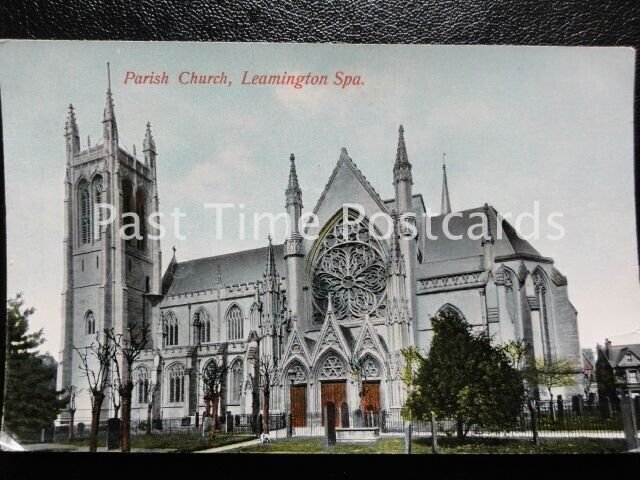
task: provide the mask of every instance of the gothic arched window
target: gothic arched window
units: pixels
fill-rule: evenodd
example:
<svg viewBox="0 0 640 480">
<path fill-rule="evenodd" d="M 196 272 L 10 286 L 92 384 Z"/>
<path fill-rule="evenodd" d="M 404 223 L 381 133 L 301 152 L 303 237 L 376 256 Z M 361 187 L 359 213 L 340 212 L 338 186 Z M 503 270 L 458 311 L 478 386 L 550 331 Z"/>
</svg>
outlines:
<svg viewBox="0 0 640 480">
<path fill-rule="evenodd" d="M 91 197 L 88 183 L 83 181 L 80 185 L 78 190 L 79 208 L 79 222 L 80 244 L 87 244 L 91 243 Z"/>
<path fill-rule="evenodd" d="M 210 316 L 207 310 L 203 307 L 196 311 L 193 317 L 194 335 L 194 339 L 197 339 L 199 334 L 199 341 L 202 343 L 207 343 L 211 341 L 211 323 Z"/>
<path fill-rule="evenodd" d="M 140 230 L 139 234 L 141 238 L 137 240 L 137 248 L 142 251 L 146 251 L 146 194 L 142 189 L 138 189 L 136 196 L 136 213 L 139 220 Z"/>
<path fill-rule="evenodd" d="M 368 223 L 364 220 L 357 222 L 358 218 L 355 213 L 349 212 L 349 222 L 345 222 L 342 214 L 338 216 L 325 235 L 319 239 L 313 255 L 312 272 L 314 323 L 322 323 L 326 314 L 328 298 L 331 294 L 334 313 L 338 320 L 363 318 L 367 313 L 373 317 L 383 316 L 381 311 L 384 307 L 387 276 L 382 246 L 371 233 Z"/>
<path fill-rule="evenodd" d="M 96 328 L 96 322 L 94 314 L 90 309 L 85 315 L 85 331 L 87 335 L 91 335 L 95 334 Z"/>
<path fill-rule="evenodd" d="M 228 340 L 235 340 L 243 338 L 243 317 L 242 312 L 240 308 L 236 303 L 228 311 L 226 317 L 227 317 L 228 335 Z"/>
<path fill-rule="evenodd" d="M 257 332 L 259 327 L 259 313 L 258 306 L 255 302 L 251 307 L 249 317 L 250 326 L 250 330 L 253 331 Z"/>
<path fill-rule="evenodd" d="M 370 355 L 367 355 L 363 360 L 362 364 L 362 368 L 363 376 L 368 379 L 376 378 L 380 377 L 381 374 L 378 362 Z"/>
<path fill-rule="evenodd" d="M 122 207 L 123 223 L 122 231 L 126 233 L 128 236 L 132 235 L 132 231 L 134 222 L 133 218 L 128 214 L 134 213 L 134 199 L 133 184 L 127 179 L 122 180 L 122 201 L 123 199 Z M 132 246 L 136 245 L 136 238 L 127 239 L 127 245 Z"/>
<path fill-rule="evenodd" d="M 103 197 L 103 177 L 99 175 L 94 178 L 93 183 L 93 195 L 94 203 L 93 207 L 94 211 L 94 217 L 97 213 L 97 218 L 100 222 L 102 219 L 102 209 L 97 206 L 102 203 Z M 100 240 L 102 231 L 101 230 L 101 226 L 97 224 L 94 229 L 95 240 Z"/>
<path fill-rule="evenodd" d="M 298 383 L 304 383 L 306 380 L 306 372 L 303 366 L 296 360 L 288 369 L 285 378 L 289 379 L 293 378 L 293 382 L 297 384 Z"/>
<path fill-rule="evenodd" d="M 172 311 L 170 311 L 164 315 L 164 327 L 163 338 L 164 336 L 166 346 L 173 346 L 178 345 L 178 321 L 175 315 Z"/>
<path fill-rule="evenodd" d="M 455 316 L 465 321 L 465 317 L 460 309 L 451 304 L 447 303 L 438 310 L 436 316 Z"/>
<path fill-rule="evenodd" d="M 144 367 L 138 367 L 134 374 L 134 381 L 137 386 L 138 394 L 138 404 L 149 403 L 149 377 L 148 370 Z"/>
<path fill-rule="evenodd" d="M 168 369 L 167 374 L 167 382 L 169 390 L 168 394 L 169 398 L 169 403 L 176 403 L 184 401 L 184 367 L 180 364 L 175 364 Z"/>
<path fill-rule="evenodd" d="M 230 403 L 238 403 L 241 399 L 243 380 L 243 362 L 239 359 L 233 363 L 231 367 L 229 399 Z"/>
</svg>

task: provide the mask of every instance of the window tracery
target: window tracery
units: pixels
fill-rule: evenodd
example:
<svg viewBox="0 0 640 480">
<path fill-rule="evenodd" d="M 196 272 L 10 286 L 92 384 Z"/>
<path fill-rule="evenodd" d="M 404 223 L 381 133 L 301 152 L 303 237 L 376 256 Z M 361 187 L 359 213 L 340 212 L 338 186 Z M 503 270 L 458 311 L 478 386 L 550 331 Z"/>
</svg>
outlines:
<svg viewBox="0 0 640 480">
<path fill-rule="evenodd" d="M 356 223 L 354 215 L 347 223 L 341 216 L 321 241 L 312 272 L 314 316 L 314 323 L 322 323 L 326 314 L 329 294 L 331 296 L 333 310 L 337 320 L 357 318 L 362 318 L 367 314 L 379 316 L 378 310 L 384 308 L 385 294 L 387 278 L 385 263 L 380 245 L 370 232 L 368 226 L 362 221 Z"/>
</svg>

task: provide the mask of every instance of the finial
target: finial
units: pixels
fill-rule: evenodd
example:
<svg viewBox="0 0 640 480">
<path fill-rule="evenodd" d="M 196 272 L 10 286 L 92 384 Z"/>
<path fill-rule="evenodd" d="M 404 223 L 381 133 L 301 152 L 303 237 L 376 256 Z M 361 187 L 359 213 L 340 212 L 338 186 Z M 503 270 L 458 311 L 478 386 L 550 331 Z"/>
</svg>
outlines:
<svg viewBox="0 0 640 480">
<path fill-rule="evenodd" d="M 270 232 L 268 235 L 268 241 L 270 245 L 272 242 L 272 238 Z"/>
<path fill-rule="evenodd" d="M 402 135 L 403 135 L 404 131 L 404 128 L 402 124 L 400 124 L 399 129 L 399 134 Z"/>
<path fill-rule="evenodd" d="M 111 88 L 111 81 L 110 68 L 110 64 L 111 63 L 107 62 L 107 66 L 108 82 L 108 89 L 110 92 Z"/>
<path fill-rule="evenodd" d="M 91 145 L 91 143 L 90 134 L 89 136 L 88 134 L 87 139 L 87 145 L 89 149 Z"/>
<path fill-rule="evenodd" d="M 177 249 L 176 250 L 175 244 L 174 246 L 172 246 L 173 254 L 175 257 L 176 253 Z"/>
<path fill-rule="evenodd" d="M 136 153 L 136 147 L 134 143 L 133 145 L 133 154 L 134 158 L 135 158 L 137 154 Z"/>
<path fill-rule="evenodd" d="M 330 292 L 329 294 L 328 292 L 328 300 L 327 309 L 327 313 L 333 313 L 332 297 Z"/>
<path fill-rule="evenodd" d="M 445 157 L 446 159 L 446 153 L 443 153 L 443 166 L 442 164 L 443 172 L 442 194 L 441 199 L 441 215 L 446 215 L 451 213 L 451 207 L 450 200 L 446 170 Z"/>
<path fill-rule="evenodd" d="M 294 153 L 291 153 L 290 156 L 290 161 L 293 163 L 295 161 L 295 157 Z"/>
</svg>

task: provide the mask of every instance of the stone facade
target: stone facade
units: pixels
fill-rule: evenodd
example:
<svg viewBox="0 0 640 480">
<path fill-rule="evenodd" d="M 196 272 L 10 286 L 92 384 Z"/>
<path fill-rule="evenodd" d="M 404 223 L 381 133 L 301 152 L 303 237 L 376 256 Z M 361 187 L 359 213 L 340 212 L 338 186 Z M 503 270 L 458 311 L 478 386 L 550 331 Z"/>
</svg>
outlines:
<svg viewBox="0 0 640 480">
<path fill-rule="evenodd" d="M 142 161 L 119 147 L 110 91 L 105 110 L 105 136 L 102 143 L 81 152 L 72 108 L 67 123 L 66 229 L 64 247 L 66 267 L 63 291 L 63 347 L 59 372 L 59 386 L 84 385 L 72 348 L 85 346 L 96 332 L 111 325 L 119 331 L 144 317 L 153 324 L 152 338 L 134 368 L 133 421 L 146 419 L 148 403 L 153 402 L 153 418 L 193 417 L 204 410 L 200 373 L 211 359 L 225 363 L 229 369 L 222 391 L 220 413 L 256 414 L 260 407 L 255 383 L 257 360 L 267 357 L 277 360 L 279 381 L 271 393 L 271 412 L 300 409 L 320 413 L 323 402 L 332 400 L 349 409 L 400 409 L 405 398 L 401 378 L 401 349 L 412 344 L 426 352 L 432 337 L 431 317 L 450 309 L 465 318 L 475 329 L 488 331 L 497 343 L 525 337 L 540 358 L 568 357 L 579 371 L 581 361 L 577 327 L 577 312 L 568 299 L 567 280 L 556 268 L 552 259 L 542 256 L 488 205 L 448 215 L 451 210 L 446 177 L 443 181 L 443 215 L 428 218 L 421 194 L 414 194 L 412 172 L 401 126 L 392 177 L 396 197 L 383 201 L 344 149 L 313 211 L 320 221 L 302 232 L 294 226 L 283 245 L 268 244 L 264 248 L 182 262 L 174 254 L 162 278 L 159 240 L 129 243 L 117 236 L 116 224 L 87 241 L 82 221 L 88 207 L 82 189 L 102 176 L 106 203 L 115 198 L 118 218 L 134 204 L 148 212 L 158 211 L 158 197 L 155 173 L 155 144 L 148 126 Z M 303 206 L 293 154 L 284 202 L 292 225 L 297 226 Z M 477 240 L 465 235 L 478 213 L 488 220 L 487 234 Z M 86 386 L 77 401 L 76 421 L 88 420 L 90 412 Z M 343 219 L 344 204 L 358 204 L 364 208 L 364 219 L 355 224 L 360 212 L 353 210 Z M 458 241 L 442 235 L 447 225 L 451 233 L 463 235 Z M 392 228 L 388 238 L 378 238 L 370 232 L 385 232 Z M 95 319 L 95 327 L 86 327 L 89 311 Z M 413 239 L 404 238 L 414 227 L 419 235 Z"/>
</svg>

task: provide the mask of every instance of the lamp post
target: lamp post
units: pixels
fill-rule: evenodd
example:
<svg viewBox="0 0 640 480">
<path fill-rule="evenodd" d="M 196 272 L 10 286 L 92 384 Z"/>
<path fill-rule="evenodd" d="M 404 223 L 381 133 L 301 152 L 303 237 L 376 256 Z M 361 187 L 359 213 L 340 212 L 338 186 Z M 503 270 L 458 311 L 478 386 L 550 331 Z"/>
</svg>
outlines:
<svg viewBox="0 0 640 480">
<path fill-rule="evenodd" d="M 290 382 L 289 400 L 290 406 L 288 415 L 287 420 L 288 420 L 287 431 L 287 437 L 292 437 L 293 433 L 292 415 L 293 403 L 293 388 L 294 384 L 297 374 L 291 368 L 288 373 L 288 378 Z"/>
</svg>

